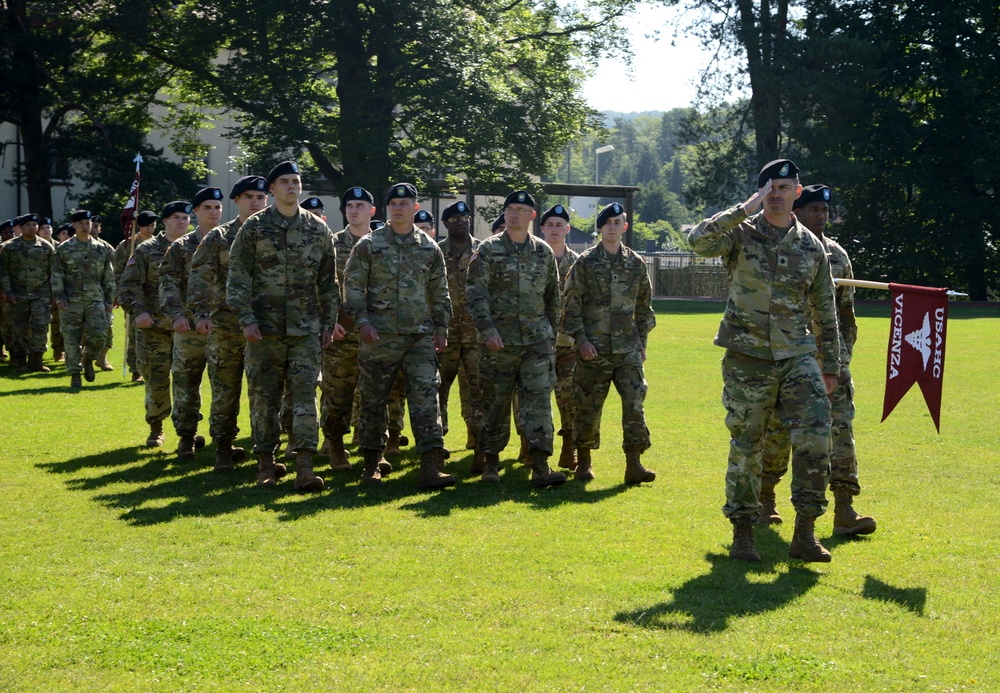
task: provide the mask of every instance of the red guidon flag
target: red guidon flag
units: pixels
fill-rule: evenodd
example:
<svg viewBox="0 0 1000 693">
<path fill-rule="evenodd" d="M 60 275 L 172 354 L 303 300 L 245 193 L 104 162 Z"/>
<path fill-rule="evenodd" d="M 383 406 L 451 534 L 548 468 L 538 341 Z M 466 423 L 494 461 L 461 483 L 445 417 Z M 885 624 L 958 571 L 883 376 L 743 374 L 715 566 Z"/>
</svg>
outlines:
<svg viewBox="0 0 1000 693">
<path fill-rule="evenodd" d="M 888 348 L 886 385 L 882 421 L 886 419 L 915 382 L 919 383 L 922 393 L 938 432 L 940 432 L 940 412 L 944 366 L 948 303 L 946 289 L 924 287 L 890 283 L 889 287 L 892 294 L 892 318 Z"/>
<path fill-rule="evenodd" d="M 121 226 L 124 238 L 128 240 L 131 234 L 138 211 L 139 188 L 140 182 L 140 166 L 143 161 L 141 153 L 137 153 L 137 156 L 132 160 L 136 163 L 135 173 L 135 177 L 128 195 L 128 199 L 120 216 Z"/>
</svg>

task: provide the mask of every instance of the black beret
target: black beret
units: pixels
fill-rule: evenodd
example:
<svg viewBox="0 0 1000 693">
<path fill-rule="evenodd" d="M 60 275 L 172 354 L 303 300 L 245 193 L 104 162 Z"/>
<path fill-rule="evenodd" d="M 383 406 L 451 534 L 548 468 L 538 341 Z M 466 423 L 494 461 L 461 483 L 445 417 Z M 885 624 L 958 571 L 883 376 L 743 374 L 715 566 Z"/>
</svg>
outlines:
<svg viewBox="0 0 1000 693">
<path fill-rule="evenodd" d="M 432 214 L 425 210 L 420 210 L 415 213 L 413 220 L 413 223 L 427 223 L 434 224 L 434 218 Z"/>
<path fill-rule="evenodd" d="M 402 182 L 394 184 L 390 187 L 386 197 L 386 205 L 391 199 L 404 198 L 418 199 L 416 187 L 410 183 Z"/>
<path fill-rule="evenodd" d="M 763 188 L 768 181 L 774 179 L 795 178 L 798 176 L 799 170 L 795 163 L 788 159 L 777 159 L 765 165 L 761 170 L 757 178 L 758 189 Z"/>
<path fill-rule="evenodd" d="M 44 226 L 46 225 L 51 226 L 52 224 L 52 219 L 48 217 L 39 217 L 38 222 L 40 226 Z"/>
<path fill-rule="evenodd" d="M 825 202 L 830 203 L 832 196 L 832 191 L 828 186 L 821 184 L 813 184 L 815 185 L 804 186 L 801 194 L 794 203 L 793 209 L 798 209 L 807 205 L 813 202 Z"/>
<path fill-rule="evenodd" d="M 192 210 L 192 205 L 186 201 L 172 201 L 164 207 L 160 215 L 162 219 L 166 219 L 176 213 L 190 214 Z"/>
<path fill-rule="evenodd" d="M 8 228 L 12 228 L 13 224 L 13 220 L 9 219 L 8 220 L 4 220 L 0 225 L 0 230 L 6 229 Z"/>
<path fill-rule="evenodd" d="M 83 221 L 92 219 L 92 214 L 87 210 L 79 210 L 74 212 L 71 216 L 71 222 Z"/>
<path fill-rule="evenodd" d="M 374 206 L 375 202 L 373 195 L 368 191 L 361 187 L 350 187 L 342 195 L 340 209 L 343 214 L 347 203 L 353 201 L 364 201 Z"/>
<path fill-rule="evenodd" d="M 202 203 L 206 201 L 221 201 L 223 198 L 223 194 L 220 188 L 214 187 L 206 187 L 197 192 L 191 202 L 192 207 L 197 207 Z"/>
<path fill-rule="evenodd" d="M 442 221 L 445 221 L 454 216 L 471 216 L 471 210 L 464 201 L 458 201 L 448 206 L 442 211 L 441 216 Z"/>
<path fill-rule="evenodd" d="M 103 220 L 102 216 L 99 214 L 94 214 L 92 217 L 92 222 L 95 224 L 102 224 Z"/>
<path fill-rule="evenodd" d="M 261 176 L 250 175 L 239 178 L 232 188 L 229 199 L 234 199 L 244 192 L 249 191 L 267 192 L 267 181 Z"/>
<path fill-rule="evenodd" d="M 376 219 L 372 219 L 369 224 L 370 230 L 375 231 L 385 227 L 386 225 L 384 221 Z"/>
<path fill-rule="evenodd" d="M 13 226 L 19 226 L 26 223 L 33 222 L 37 223 L 39 220 L 39 216 L 34 213 L 28 213 L 15 218 L 13 221 Z"/>
<path fill-rule="evenodd" d="M 625 213 L 624 207 L 619 203 L 615 202 L 604 207 L 597 216 L 596 227 L 598 229 L 602 228 L 607 221 L 611 218 L 619 216 Z"/>
<path fill-rule="evenodd" d="M 56 228 L 55 232 L 57 235 L 62 232 L 65 231 L 71 234 L 75 232 L 71 224 L 72 223 L 63 223 Z"/>
<path fill-rule="evenodd" d="M 324 211 L 324 205 L 322 201 L 319 197 L 310 197 L 300 203 L 300 206 L 305 209 L 311 211 Z"/>
<path fill-rule="evenodd" d="M 519 190 L 512 193 L 507 196 L 504 202 L 503 208 L 506 209 L 507 206 L 511 204 L 523 204 L 535 208 L 535 203 L 534 198 L 527 192 L 523 190 Z"/>
<path fill-rule="evenodd" d="M 140 212 L 137 216 L 137 226 L 142 227 L 148 226 L 157 222 L 159 218 L 154 212 L 147 210 Z"/>
<path fill-rule="evenodd" d="M 294 174 L 298 175 L 300 172 L 297 163 L 290 161 L 284 161 L 275 166 L 268 174 L 266 180 L 267 184 L 270 185 L 279 177 L 285 175 Z"/>
<path fill-rule="evenodd" d="M 568 222 L 570 221 L 569 212 L 561 205 L 555 205 L 542 214 L 540 221 L 540 224 L 544 224 L 546 220 L 552 217 L 558 217 L 563 219 Z"/>
<path fill-rule="evenodd" d="M 504 214 L 502 213 L 491 223 L 491 232 L 495 233 L 501 228 L 499 227 L 505 226 L 505 221 Z"/>
</svg>

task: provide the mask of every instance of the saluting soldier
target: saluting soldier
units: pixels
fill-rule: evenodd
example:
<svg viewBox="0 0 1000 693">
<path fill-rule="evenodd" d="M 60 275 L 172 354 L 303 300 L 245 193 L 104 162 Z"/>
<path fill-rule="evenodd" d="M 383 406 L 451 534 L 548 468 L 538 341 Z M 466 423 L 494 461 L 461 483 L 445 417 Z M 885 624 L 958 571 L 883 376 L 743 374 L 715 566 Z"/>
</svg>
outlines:
<svg viewBox="0 0 1000 693">
<path fill-rule="evenodd" d="M 651 286 L 644 260 L 621 242 L 628 227 L 625 211 L 619 203 L 613 203 L 603 208 L 596 219 L 601 242 L 583 252 L 570 270 L 566 289 L 562 328 L 571 338 L 580 358 L 575 367 L 573 404 L 575 409 L 574 437 L 578 458 L 575 479 L 586 481 L 593 479 L 591 450 L 599 448 L 602 409 L 612 382 L 622 400 L 623 447 L 626 458 L 625 484 L 636 484 L 655 480 L 655 473 L 643 467 L 639 456 L 650 447 L 650 435 L 645 419 L 643 405 L 647 389 L 643 364 L 645 360 L 648 335 L 655 325 L 655 315 L 651 305 Z"/>
<path fill-rule="evenodd" d="M 95 380 L 93 361 L 104 347 L 108 328 L 108 320 L 113 308 L 116 290 L 111 262 L 112 253 L 90 236 L 91 214 L 88 210 L 77 210 L 71 218 L 76 236 L 57 247 L 51 278 L 52 293 L 61 312 L 60 320 L 66 353 L 66 369 L 71 378 L 71 388 L 81 388 L 80 372 L 89 383 Z"/>
<path fill-rule="evenodd" d="M 17 371 L 49 372 L 42 359 L 45 352 L 52 306 L 51 273 L 55 251 L 49 243 L 37 235 L 39 216 L 32 213 L 19 218 L 22 234 L 0 246 L 0 290 L 8 306 L 12 328 L 12 359 Z"/>
<path fill-rule="evenodd" d="M 760 562 L 754 543 L 754 527 L 760 513 L 761 455 L 768 424 L 775 412 L 790 431 L 793 448 L 792 502 L 796 510 L 795 529 L 788 556 L 808 561 L 830 562 L 830 553 L 815 539 L 814 522 L 828 506 L 825 494 L 830 466 L 830 403 L 827 395 L 835 389 L 840 367 L 835 296 L 828 258 L 823 244 L 791 214 L 794 202 L 801 192 L 797 166 L 788 159 L 770 161 L 758 174 L 758 191 L 741 204 L 721 212 L 692 229 L 688 238 L 695 252 L 705 257 L 722 257 L 730 276 L 729 301 L 714 343 L 727 349 L 723 361 L 723 400 L 731 440 L 723 512 L 733 525 L 733 542 L 729 556 L 739 560 Z M 814 323 L 819 329 L 822 368 L 818 363 Z"/>
<path fill-rule="evenodd" d="M 133 236 L 120 242 L 115 249 L 112 262 L 116 281 L 116 285 L 120 286 L 126 264 L 135 248 L 142 243 L 152 238 L 155 233 L 156 224 L 159 218 L 154 212 L 146 210 L 139 213 L 136 218 L 136 228 Z M 142 383 L 142 377 L 138 369 L 136 353 L 137 333 L 132 315 L 123 307 L 126 319 L 127 344 L 126 363 L 131 375 L 131 382 Z"/>
<path fill-rule="evenodd" d="M 508 195 L 504 203 L 504 231 L 483 241 L 474 254 L 468 269 L 467 296 L 469 311 L 476 323 L 481 341 L 479 360 L 481 389 L 484 412 L 477 442 L 486 457 L 482 481 L 499 482 L 499 453 L 508 445 L 510 434 L 510 410 L 515 389 L 518 397 L 521 421 L 528 445 L 528 457 L 532 467 L 531 484 L 534 488 L 558 485 L 566 481 L 565 474 L 549 469 L 548 458 L 553 452 L 553 422 L 550 399 L 554 384 L 554 343 L 561 305 L 559 278 L 553 251 L 545 242 L 529 233 L 530 224 L 536 215 L 534 198 L 521 189 Z"/>
</svg>

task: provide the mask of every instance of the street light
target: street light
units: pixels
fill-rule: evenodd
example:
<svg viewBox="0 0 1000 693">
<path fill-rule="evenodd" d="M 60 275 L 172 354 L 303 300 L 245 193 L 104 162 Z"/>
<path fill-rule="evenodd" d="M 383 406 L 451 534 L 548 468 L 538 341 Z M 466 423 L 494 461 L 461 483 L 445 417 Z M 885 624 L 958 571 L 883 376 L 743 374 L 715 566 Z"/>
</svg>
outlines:
<svg viewBox="0 0 1000 693">
<path fill-rule="evenodd" d="M 614 151 L 615 148 L 611 145 L 605 145 L 595 149 L 595 185 L 599 185 L 599 160 L 600 154 L 609 152 Z"/>
</svg>

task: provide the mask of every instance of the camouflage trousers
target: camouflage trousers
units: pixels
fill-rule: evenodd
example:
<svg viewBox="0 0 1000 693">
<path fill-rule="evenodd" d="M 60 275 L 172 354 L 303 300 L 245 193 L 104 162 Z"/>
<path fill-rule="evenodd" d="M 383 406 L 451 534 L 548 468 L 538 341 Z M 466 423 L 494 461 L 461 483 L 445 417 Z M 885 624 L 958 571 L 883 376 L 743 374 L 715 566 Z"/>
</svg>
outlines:
<svg viewBox="0 0 1000 693">
<path fill-rule="evenodd" d="M 358 389 L 359 372 L 358 357 L 358 335 L 356 331 L 350 331 L 342 341 L 334 341 L 322 354 L 321 413 L 321 428 L 326 438 L 341 437 L 350 433 L 351 427 L 352 406 Z"/>
<path fill-rule="evenodd" d="M 51 307 L 51 342 L 53 351 L 64 352 L 64 343 L 61 332 L 60 325 L 60 310 L 56 307 Z"/>
<path fill-rule="evenodd" d="M 87 303 L 77 302 L 70 303 L 68 309 L 62 312 L 60 319 L 60 328 L 64 339 L 66 371 L 71 374 L 82 372 L 81 358 L 95 359 L 105 345 L 108 317 L 104 302 L 99 301 Z"/>
<path fill-rule="evenodd" d="M 622 400 L 623 448 L 639 445 L 643 452 L 650 447 L 650 436 L 644 416 L 644 401 L 647 391 L 641 352 L 634 351 L 622 354 L 601 354 L 589 361 L 580 359 L 576 366 L 574 381 L 574 403 L 576 411 L 574 434 L 574 445 L 579 448 L 596 449 L 600 447 L 600 432 L 603 407 L 612 382 Z"/>
<path fill-rule="evenodd" d="M 244 372 L 244 351 L 247 343 L 241 331 L 228 330 L 215 327 L 207 336 L 205 348 L 205 356 L 211 390 L 211 401 L 209 421 L 210 436 L 216 440 L 233 441 L 239 434 L 238 420 Z"/>
<path fill-rule="evenodd" d="M 459 380 L 461 411 L 468 432 L 473 435 L 478 431 L 482 418 L 481 397 L 479 379 L 479 352 L 476 344 L 458 342 L 454 343 L 449 342 L 444 353 L 439 357 L 439 369 L 441 380 L 439 395 L 443 431 L 446 435 L 448 431 L 448 403 L 451 387 L 457 376 Z"/>
<path fill-rule="evenodd" d="M 387 415 L 387 430 L 399 432 L 403 430 L 405 422 L 406 392 L 406 382 L 403 372 L 401 371 L 394 382 L 386 403 Z M 358 430 L 360 426 L 360 390 L 355 390 L 351 419 L 351 426 Z"/>
<path fill-rule="evenodd" d="M 854 496 L 860 493 L 857 462 L 853 432 L 853 421 L 855 413 L 854 398 L 854 385 L 849 369 L 844 367 L 839 374 L 837 388 L 829 396 L 832 411 L 830 464 L 831 468 L 829 483 L 830 488 L 848 488 Z M 787 471 L 792 447 L 791 439 L 788 431 L 777 417 L 772 416 L 763 450 L 762 463 L 762 480 L 773 485 L 777 484 Z"/>
<path fill-rule="evenodd" d="M 363 449 L 384 451 L 385 443 L 383 437 L 388 425 L 387 401 L 398 377 L 404 375 L 406 394 L 409 403 L 411 428 L 415 439 L 415 452 L 420 453 L 444 446 L 438 399 L 440 380 L 432 336 L 427 334 L 412 335 L 380 334 L 380 339 L 372 345 L 359 341 L 360 390 L 359 446 Z"/>
<path fill-rule="evenodd" d="M 483 407 L 483 420 L 476 439 L 485 453 L 498 454 L 506 448 L 510 437 L 510 414 L 513 396 L 517 392 L 518 408 L 516 415 L 527 438 L 529 451 L 539 450 L 552 455 L 554 428 L 551 405 L 551 395 L 555 382 L 555 361 L 551 341 L 545 340 L 526 346 L 507 346 L 496 352 L 488 350 L 484 345 L 480 345 L 480 379 Z"/>
<path fill-rule="evenodd" d="M 556 403 L 559 410 L 561 427 L 557 434 L 573 434 L 575 419 L 574 388 L 574 373 L 578 359 L 578 351 L 571 346 L 556 346 L 555 353 L 556 383 L 554 388 Z"/>
<path fill-rule="evenodd" d="M 777 361 L 758 359 L 728 350 L 722 362 L 724 388 L 722 400 L 727 412 L 726 423 L 731 435 L 726 484 L 726 503 L 722 510 L 727 518 L 747 518 L 756 521 L 761 508 L 759 497 L 762 468 L 762 451 L 769 421 L 775 414 L 789 431 L 793 448 L 792 465 L 791 500 L 796 512 L 809 517 L 818 517 L 824 513 L 827 505 L 825 494 L 830 469 L 829 452 L 831 410 L 816 358 L 808 354 Z"/>
<path fill-rule="evenodd" d="M 129 312 L 125 310 L 124 314 L 125 318 L 125 327 L 127 344 L 126 355 L 126 363 L 130 373 L 138 373 L 137 358 L 136 353 L 138 337 L 137 334 L 138 328 L 135 326 L 133 318 Z"/>
<path fill-rule="evenodd" d="M 10 317 L 10 307 L 5 300 L 0 299 L 0 347 L 5 346 L 11 349 L 13 348 L 13 340 Z"/>
<path fill-rule="evenodd" d="M 136 329 L 136 361 L 137 367 L 144 380 L 145 398 L 145 421 L 150 424 L 164 420 L 171 413 L 171 369 L 173 357 L 173 331 L 154 327 Z"/>
<path fill-rule="evenodd" d="M 173 339 L 173 350 L 171 371 L 173 400 L 172 422 L 179 437 L 194 436 L 197 432 L 198 423 L 202 419 L 201 408 L 201 384 L 207 363 L 206 356 L 206 336 L 192 330 L 182 334 L 176 332 Z"/>
<path fill-rule="evenodd" d="M 49 326 L 51 315 L 51 304 L 49 298 L 40 298 L 30 299 L 20 298 L 15 305 L 7 305 L 11 316 L 13 342 L 11 346 L 12 353 L 20 355 L 46 351 Z"/>
<path fill-rule="evenodd" d="M 305 336 L 266 336 L 259 342 L 246 344 L 245 362 L 251 413 L 251 422 L 255 453 L 274 453 L 280 442 L 280 428 L 279 417 L 282 394 L 286 381 L 290 384 L 292 403 L 292 432 L 295 442 L 295 450 L 316 451 L 318 443 L 318 421 L 316 401 L 316 382 L 321 360 L 320 335 Z"/>
</svg>

